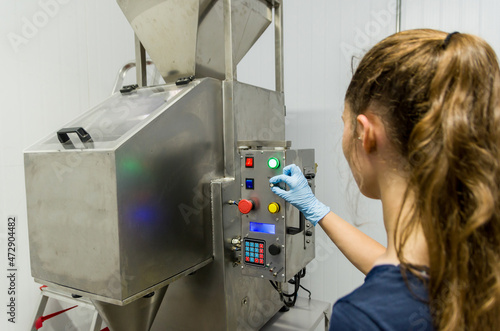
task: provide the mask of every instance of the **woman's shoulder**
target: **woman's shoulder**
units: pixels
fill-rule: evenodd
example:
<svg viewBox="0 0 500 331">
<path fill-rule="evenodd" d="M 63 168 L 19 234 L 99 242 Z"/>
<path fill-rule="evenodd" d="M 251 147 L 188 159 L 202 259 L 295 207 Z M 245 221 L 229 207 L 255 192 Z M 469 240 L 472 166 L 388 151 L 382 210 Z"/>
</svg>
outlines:
<svg viewBox="0 0 500 331">
<path fill-rule="evenodd" d="M 419 278 L 408 272 L 404 277 L 399 266 L 389 265 L 381 265 L 373 268 L 366 276 L 365 283 L 353 292 L 338 300 L 333 309 L 330 330 L 432 330 L 432 321 L 427 302 L 428 295 L 425 285 Z"/>
<path fill-rule="evenodd" d="M 365 303 L 367 299 L 378 300 L 374 294 L 378 293 L 403 300 L 416 301 L 427 304 L 428 298 L 428 292 L 423 280 L 427 278 L 426 272 L 422 272 L 420 277 L 418 277 L 408 270 L 402 271 L 401 266 L 391 265 L 375 265 L 366 276 L 364 284 L 357 290 L 344 298 L 362 296 L 361 297 Z"/>
</svg>

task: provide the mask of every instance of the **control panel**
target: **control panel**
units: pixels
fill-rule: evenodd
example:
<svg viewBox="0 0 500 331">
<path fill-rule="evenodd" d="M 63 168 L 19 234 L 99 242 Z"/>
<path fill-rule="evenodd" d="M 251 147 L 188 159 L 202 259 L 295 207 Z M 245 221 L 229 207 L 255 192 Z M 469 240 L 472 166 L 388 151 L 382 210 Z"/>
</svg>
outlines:
<svg viewBox="0 0 500 331">
<path fill-rule="evenodd" d="M 243 274 L 277 281 L 285 281 L 291 278 L 304 267 L 308 262 L 314 258 L 314 230 L 312 225 L 301 215 L 297 209 L 273 193 L 269 181 L 271 177 L 282 174 L 287 161 L 303 167 L 303 160 L 299 157 L 300 151 L 267 149 L 259 150 L 240 150 L 241 162 L 241 197 L 237 204 L 241 217 L 242 240 L 241 245 L 241 261 Z M 310 159 L 307 164 L 314 164 L 314 154 L 312 150 L 305 150 L 311 152 L 303 154 Z M 309 165 L 303 169 L 310 172 L 315 168 Z M 280 184 L 281 188 L 286 189 L 285 184 Z"/>
</svg>

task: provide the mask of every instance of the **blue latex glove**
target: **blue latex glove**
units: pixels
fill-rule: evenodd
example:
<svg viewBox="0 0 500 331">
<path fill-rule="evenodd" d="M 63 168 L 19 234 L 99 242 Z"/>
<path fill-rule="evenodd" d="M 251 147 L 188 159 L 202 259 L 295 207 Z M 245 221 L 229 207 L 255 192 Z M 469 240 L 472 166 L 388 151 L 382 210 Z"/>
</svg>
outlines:
<svg viewBox="0 0 500 331">
<path fill-rule="evenodd" d="M 283 170 L 283 174 L 273 177 L 269 180 L 271 184 L 275 185 L 281 182 L 285 183 L 289 186 L 289 190 L 286 191 L 277 186 L 273 186 L 271 190 L 280 197 L 289 202 L 304 214 L 305 218 L 315 225 L 330 211 L 330 208 L 319 201 L 314 195 L 306 179 L 298 166 L 293 164 L 286 166 Z"/>
</svg>

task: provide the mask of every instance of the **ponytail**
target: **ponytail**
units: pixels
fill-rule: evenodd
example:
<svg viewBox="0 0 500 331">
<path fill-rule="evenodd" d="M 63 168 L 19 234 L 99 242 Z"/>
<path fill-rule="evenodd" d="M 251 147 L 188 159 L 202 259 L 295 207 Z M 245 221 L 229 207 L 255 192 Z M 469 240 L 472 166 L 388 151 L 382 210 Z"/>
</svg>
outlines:
<svg viewBox="0 0 500 331">
<path fill-rule="evenodd" d="M 363 113 L 372 103 L 382 106 L 379 115 L 386 124 L 389 138 L 400 155 L 409 179 L 408 191 L 416 198 L 412 216 L 398 239 L 398 254 L 402 265 L 409 268 L 402 254 L 402 249 L 412 229 L 419 225 L 423 229 L 429 249 L 429 302 L 435 325 L 438 330 L 485 330 L 497 325 L 500 317 L 500 71 L 495 53 L 488 44 L 478 37 L 458 33 L 448 34 L 432 30 L 411 30 L 388 37 L 367 53 L 356 71 L 346 94 L 346 100 L 355 114 Z"/>
</svg>

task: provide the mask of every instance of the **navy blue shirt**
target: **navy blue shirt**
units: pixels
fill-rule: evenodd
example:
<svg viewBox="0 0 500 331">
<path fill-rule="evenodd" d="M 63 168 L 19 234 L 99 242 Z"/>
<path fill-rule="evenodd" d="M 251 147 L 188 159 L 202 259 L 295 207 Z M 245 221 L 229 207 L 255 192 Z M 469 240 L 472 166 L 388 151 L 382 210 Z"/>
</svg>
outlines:
<svg viewBox="0 0 500 331">
<path fill-rule="evenodd" d="M 404 279 L 399 266 L 389 265 L 374 266 L 366 276 L 364 284 L 346 296 L 338 300 L 333 308 L 330 324 L 330 331 L 359 330 L 411 330 L 416 331 L 433 330 L 432 322 L 427 302 L 428 298 L 428 292 L 423 282 L 410 272 L 406 272 L 408 282 Z"/>
</svg>

